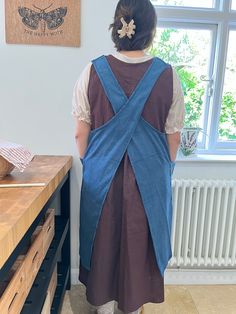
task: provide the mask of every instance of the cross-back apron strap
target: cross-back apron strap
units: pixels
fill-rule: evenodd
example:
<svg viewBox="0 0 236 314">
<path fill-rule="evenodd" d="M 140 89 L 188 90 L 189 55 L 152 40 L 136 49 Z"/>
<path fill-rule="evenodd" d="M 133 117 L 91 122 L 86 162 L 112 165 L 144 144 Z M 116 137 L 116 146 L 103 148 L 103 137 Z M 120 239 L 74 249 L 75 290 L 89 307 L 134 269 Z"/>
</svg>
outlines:
<svg viewBox="0 0 236 314">
<path fill-rule="evenodd" d="M 162 73 L 168 66 L 165 62 L 158 58 L 153 58 L 153 60 L 147 71 L 145 73 L 130 97 L 128 99 L 123 90 L 115 76 L 105 56 L 102 56 L 92 61 L 97 74 L 103 87 L 107 97 L 111 104 L 115 113 L 117 113 L 125 106 L 130 107 L 131 111 L 135 105 L 135 111 L 140 114 L 156 82 Z"/>
<path fill-rule="evenodd" d="M 114 112 L 117 113 L 124 103 L 125 104 L 127 101 L 127 97 L 124 92 L 115 76 L 112 71 L 110 66 L 105 56 L 102 56 L 92 61 L 93 64 L 96 72 L 102 85 L 106 95 L 110 102 L 111 102 Z"/>
</svg>

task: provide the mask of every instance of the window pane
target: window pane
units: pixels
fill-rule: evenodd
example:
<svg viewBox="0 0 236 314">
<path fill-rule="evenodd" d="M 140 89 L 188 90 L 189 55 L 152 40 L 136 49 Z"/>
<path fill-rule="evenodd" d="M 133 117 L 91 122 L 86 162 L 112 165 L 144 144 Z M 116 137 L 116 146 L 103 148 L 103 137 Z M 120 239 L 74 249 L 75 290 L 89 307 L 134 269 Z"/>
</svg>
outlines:
<svg viewBox="0 0 236 314">
<path fill-rule="evenodd" d="M 224 141 L 236 141 L 236 82 L 236 31 L 231 31 L 230 33 L 227 59 L 224 86 L 222 102 L 220 119 L 219 124 L 219 140 Z"/>
<path fill-rule="evenodd" d="M 190 0 L 152 0 L 152 3 L 155 5 L 163 5 L 180 6 L 194 7 L 198 7 L 213 8 L 214 6 L 214 0 L 194 0 L 196 1 Z"/>
<path fill-rule="evenodd" d="M 204 128 L 203 122 L 204 120 L 204 110 L 206 103 L 210 98 L 206 96 L 207 94 L 208 82 L 201 80 L 202 75 L 208 80 L 209 65 L 212 42 L 212 31 L 203 29 L 158 28 L 156 38 L 150 51 L 152 55 L 155 55 L 174 66 L 181 80 L 185 98 L 186 115 L 185 116 L 185 126 Z"/>
<path fill-rule="evenodd" d="M 232 9 L 235 10 L 236 10 L 236 0 L 232 0 Z"/>
</svg>

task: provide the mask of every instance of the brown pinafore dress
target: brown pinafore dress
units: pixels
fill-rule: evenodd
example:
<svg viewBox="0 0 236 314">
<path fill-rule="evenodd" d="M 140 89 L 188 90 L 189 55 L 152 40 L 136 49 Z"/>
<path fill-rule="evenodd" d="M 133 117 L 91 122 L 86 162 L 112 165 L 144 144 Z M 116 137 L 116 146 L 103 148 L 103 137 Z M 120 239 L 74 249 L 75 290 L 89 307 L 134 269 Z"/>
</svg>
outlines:
<svg viewBox="0 0 236 314">
<path fill-rule="evenodd" d="M 113 300 L 118 301 L 118 308 L 125 313 L 134 311 L 147 302 L 160 303 L 164 301 L 164 279 L 161 275 L 156 261 L 147 219 L 135 177 L 127 152 L 126 152 L 118 168 L 107 195 L 97 228 L 94 244 L 90 272 L 80 264 L 79 280 L 86 286 L 86 294 L 88 302 L 96 306 L 101 305 Z M 155 85 L 145 105 L 142 115 L 152 126 L 160 131 L 165 133 L 165 123 L 172 103 L 173 93 L 173 80 L 172 67 L 164 71 Z M 98 128 L 112 118 L 114 114 L 112 107 L 107 98 L 93 66 L 92 65 L 88 89 L 88 95 L 91 112 L 91 129 Z M 128 97 L 130 96 L 152 62 L 151 60 L 140 63 L 127 63 L 109 55 L 107 59 L 115 76 Z"/>
</svg>

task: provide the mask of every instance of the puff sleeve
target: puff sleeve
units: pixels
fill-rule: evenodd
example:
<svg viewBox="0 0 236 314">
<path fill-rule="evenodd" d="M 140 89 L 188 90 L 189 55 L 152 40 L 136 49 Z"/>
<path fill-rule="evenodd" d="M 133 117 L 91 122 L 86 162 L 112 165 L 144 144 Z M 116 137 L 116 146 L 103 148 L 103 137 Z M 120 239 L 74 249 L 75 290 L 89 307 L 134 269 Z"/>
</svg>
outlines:
<svg viewBox="0 0 236 314">
<path fill-rule="evenodd" d="M 90 124 L 91 124 L 90 110 L 90 106 L 88 98 L 88 89 L 89 79 L 91 67 L 91 63 L 89 63 L 85 68 L 77 80 L 73 90 L 72 105 L 72 110 L 71 114 L 78 119 L 82 121 L 84 121 Z"/>
<path fill-rule="evenodd" d="M 165 127 L 165 129 L 166 133 L 171 134 L 176 132 L 181 131 L 184 125 L 185 115 L 185 109 L 184 96 L 179 77 L 175 69 L 172 66 L 173 72 L 173 97 L 172 104 L 169 111 L 166 122 Z"/>
</svg>

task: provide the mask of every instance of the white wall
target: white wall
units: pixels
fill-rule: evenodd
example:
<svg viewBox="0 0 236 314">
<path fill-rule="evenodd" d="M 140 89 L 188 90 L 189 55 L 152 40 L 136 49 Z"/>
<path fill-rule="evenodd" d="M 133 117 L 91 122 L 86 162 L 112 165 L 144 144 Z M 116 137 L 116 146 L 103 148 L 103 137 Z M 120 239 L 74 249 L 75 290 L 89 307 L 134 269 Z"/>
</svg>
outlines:
<svg viewBox="0 0 236 314">
<path fill-rule="evenodd" d="M 110 52 L 113 48 L 108 29 L 113 17 L 116 0 L 106 0 L 100 1 L 82 0 L 82 32 L 80 48 L 69 48 L 44 46 L 6 45 L 4 31 L 4 0 L 0 0 L 0 137 L 7 140 L 23 144 L 36 154 L 46 154 L 71 155 L 75 156 L 72 174 L 72 276 L 75 283 L 78 272 L 78 229 L 79 195 L 81 176 L 81 170 L 74 140 L 74 122 L 71 116 L 71 105 L 72 89 L 77 78 L 84 66 L 93 58 L 101 54 Z M 211 163 L 177 162 L 175 177 L 210 177 L 235 178 L 235 163 L 230 163 L 227 168 L 225 163 Z"/>
<path fill-rule="evenodd" d="M 9 45 L 5 44 L 4 15 L 4 0 L 0 0 L 0 138 L 25 145 L 36 154 L 46 154 L 71 155 L 75 157 L 72 177 L 72 274 L 78 274 L 78 228 L 79 194 L 81 175 L 81 171 L 74 140 L 74 121 L 71 115 L 71 100 L 73 87 L 78 76 L 87 63 L 93 58 L 101 54 L 111 51 L 113 47 L 108 30 L 109 25 L 112 21 L 117 0 L 103 0 L 101 5 L 101 1 L 81 0 L 82 17 L 81 26 L 82 31 L 80 48 L 45 46 Z"/>
</svg>

